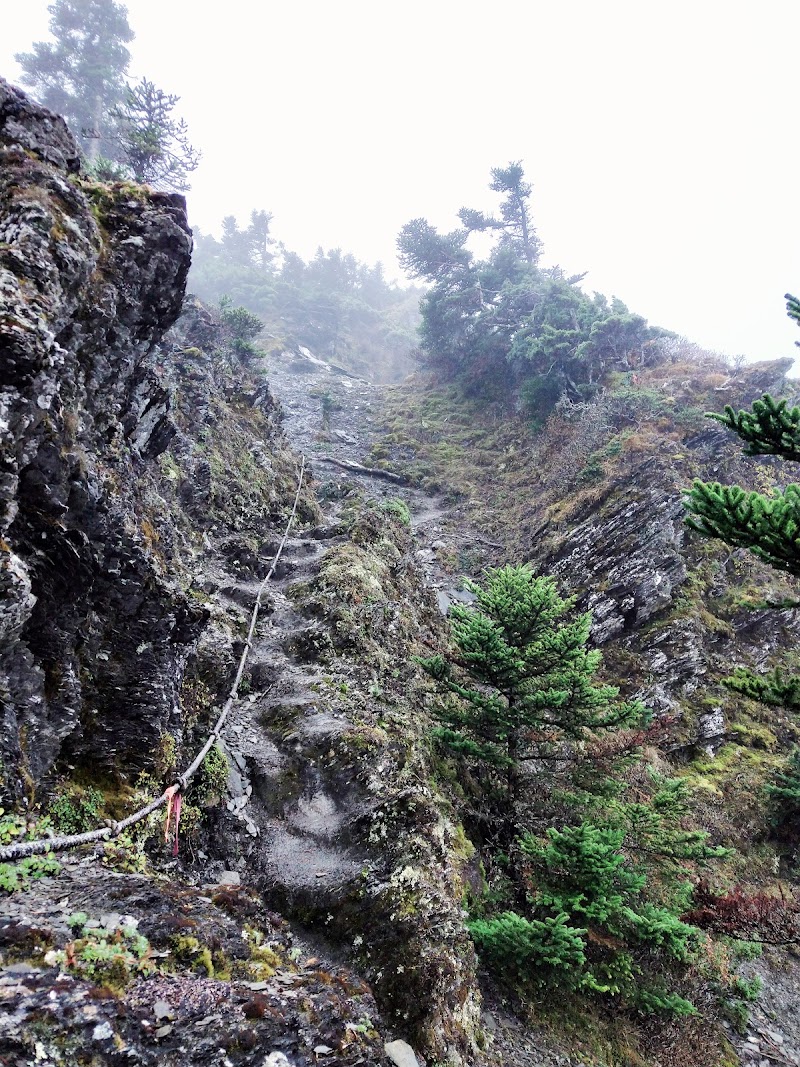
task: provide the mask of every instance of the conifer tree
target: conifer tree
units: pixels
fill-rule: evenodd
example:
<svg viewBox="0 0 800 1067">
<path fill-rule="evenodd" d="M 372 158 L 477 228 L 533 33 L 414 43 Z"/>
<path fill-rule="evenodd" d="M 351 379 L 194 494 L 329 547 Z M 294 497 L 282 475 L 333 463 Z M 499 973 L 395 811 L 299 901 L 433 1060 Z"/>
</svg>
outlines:
<svg viewBox="0 0 800 1067">
<path fill-rule="evenodd" d="M 189 143 L 187 122 L 174 116 L 174 110 L 180 98 L 157 88 L 152 81 L 145 78 L 137 84 L 127 88 L 120 103 L 112 112 L 116 123 L 116 156 L 127 165 L 136 181 L 149 184 L 157 188 L 180 190 L 188 189 L 188 175 L 196 169 L 200 161 L 200 153 Z"/>
<path fill-rule="evenodd" d="M 492 169 L 491 190 L 501 196 L 499 209 L 494 215 L 464 207 L 458 213 L 460 228 L 441 234 L 423 218 L 412 219 L 398 234 L 400 264 L 413 276 L 423 278 L 431 284 L 421 304 L 420 347 L 428 364 L 461 382 L 466 391 L 506 402 L 519 389 L 518 398 L 537 424 L 542 424 L 563 393 L 576 402 L 594 394 L 605 371 L 641 365 L 658 349 L 654 342 L 663 334 L 616 302 L 610 307 L 603 297 L 591 298 L 577 287 L 584 275 L 566 276 L 559 267 L 540 267 L 541 244 L 529 205 L 532 190 L 519 161 Z M 477 259 L 468 245 L 471 234 L 482 231 L 496 238 L 487 259 Z"/>
<path fill-rule="evenodd" d="M 111 158 L 113 154 L 111 109 L 122 100 L 125 92 L 125 78 L 130 56 L 126 45 L 133 40 L 134 34 L 128 23 L 126 6 L 113 0 L 56 0 L 47 7 L 51 16 L 49 26 L 54 41 L 34 43 L 30 52 L 14 56 L 23 69 L 22 82 L 31 88 L 42 103 L 66 119 L 89 162 L 102 155 Z"/>
<path fill-rule="evenodd" d="M 624 831 L 583 822 L 576 826 L 549 830 L 543 842 L 527 834 L 520 843 L 527 862 L 526 916 L 510 911 L 469 921 L 467 926 L 484 962 L 521 987 L 551 985 L 598 995 L 622 996 L 641 1011 L 683 1015 L 695 1012 L 691 1003 L 670 989 L 665 981 L 669 971 L 690 959 L 702 935 L 679 918 L 684 902 L 679 894 L 661 894 L 658 904 L 647 897 L 648 877 L 625 856 Z M 659 960 L 657 969 L 650 966 L 653 957 Z"/>
<path fill-rule="evenodd" d="M 719 538 L 732 546 L 745 548 L 775 569 L 800 577 L 800 485 L 792 483 L 768 496 L 758 492 L 696 479 L 685 497 L 689 526 L 704 537 Z M 789 407 L 787 400 L 777 401 L 766 394 L 753 403 L 750 411 L 736 411 L 728 404 L 722 414 L 706 413 L 708 417 L 720 422 L 746 442 L 745 455 L 772 455 L 789 461 L 800 462 L 800 406 Z M 724 682 L 730 689 L 766 704 L 796 710 L 800 703 L 800 676 L 784 674 L 780 667 L 765 675 L 757 675 L 747 668 L 739 667 Z M 795 751 L 767 789 L 776 811 L 776 825 L 800 809 L 800 761 Z M 786 293 L 787 315 L 800 326 L 800 300 Z M 800 606 L 792 602 L 781 606 Z"/>
<path fill-rule="evenodd" d="M 476 764 L 504 772 L 506 815 L 511 822 L 518 792 L 520 764 L 542 756 L 543 746 L 569 738 L 578 740 L 588 732 L 616 727 L 642 716 L 645 709 L 638 703 L 620 702 L 618 687 L 595 683 L 602 653 L 588 648 L 591 619 L 590 614 L 573 615 L 574 600 L 560 598 L 553 578 L 536 576 L 528 565 L 490 569 L 484 585 L 466 583 L 477 599 L 474 606 L 455 605 L 451 611 L 452 635 L 457 651 L 449 660 L 439 655 L 419 661 L 426 671 L 460 699 L 439 712 L 444 724 L 435 733 L 446 745 Z"/>
<path fill-rule="evenodd" d="M 621 702 L 617 688 L 596 682 L 602 654 L 588 649 L 590 615 L 574 613 L 574 600 L 560 597 L 553 578 L 537 576 L 528 565 L 489 569 L 484 584 L 466 583 L 475 596 L 475 604 L 451 609 L 453 653 L 419 661 L 453 698 L 438 711 L 442 724 L 434 734 L 476 769 L 487 811 L 477 817 L 490 825 L 478 842 L 489 889 L 466 923 L 483 963 L 518 990 L 533 992 L 545 986 L 623 999 L 639 1011 L 690 1014 L 695 1008 L 674 989 L 698 945 L 699 931 L 680 920 L 688 898 L 688 880 L 693 867 L 725 853 L 708 845 L 706 833 L 686 826 L 688 791 L 685 783 L 652 775 L 652 793 L 625 800 L 625 780 L 595 781 L 596 775 L 585 773 L 568 789 L 579 742 L 646 716 L 639 702 Z M 553 812 L 539 802 L 533 822 L 558 817 L 561 827 L 550 826 L 543 835 L 529 832 L 531 776 L 520 773 L 526 760 L 540 760 L 535 779 L 549 778 L 550 799 L 559 796 Z"/>
<path fill-rule="evenodd" d="M 766 705 L 787 708 L 795 711 L 800 710 L 800 676 L 786 674 L 779 666 L 764 675 L 755 675 L 746 668 L 737 667 L 731 676 L 723 679 L 723 685 L 732 690 Z"/>
<path fill-rule="evenodd" d="M 530 266 L 536 266 L 541 252 L 541 244 L 534 227 L 528 203 L 532 192 L 532 185 L 525 181 L 522 163 L 510 162 L 506 168 L 492 168 L 490 190 L 506 195 L 501 204 L 500 217 L 490 216 L 474 209 L 462 208 L 459 212 L 459 218 L 467 231 L 483 231 L 492 230 L 500 232 L 502 242 Z"/>
</svg>

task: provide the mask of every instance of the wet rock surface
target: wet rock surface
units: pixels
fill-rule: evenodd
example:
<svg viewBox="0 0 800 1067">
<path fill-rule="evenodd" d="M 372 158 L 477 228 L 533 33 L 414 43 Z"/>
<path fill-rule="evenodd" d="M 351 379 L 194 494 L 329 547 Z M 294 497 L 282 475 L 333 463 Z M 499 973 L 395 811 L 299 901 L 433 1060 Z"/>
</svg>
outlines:
<svg viewBox="0 0 800 1067">
<path fill-rule="evenodd" d="M 228 885 L 195 887 L 113 873 L 90 857 L 68 860 L 58 878 L 40 883 L 34 894 L 5 901 L 0 926 L 0 953 L 6 965 L 0 972 L 0 1055 L 8 1065 L 34 1062 L 66 1064 L 90 1055 L 96 1062 L 261 1064 L 271 1056 L 297 1067 L 323 1062 L 346 1067 L 386 1063 L 376 1029 L 380 1018 L 368 988 L 360 979 L 313 952 L 253 894 Z M 124 992 L 108 993 L 109 970 L 87 975 L 80 954 L 73 914 L 76 904 L 107 932 L 107 945 L 120 944 L 120 928 L 133 926 L 148 946 L 140 965 L 151 973 L 128 976 Z M 69 975 L 46 963 L 48 954 L 59 949 L 78 953 L 78 962 Z M 23 954 L 30 962 L 11 962 Z"/>
<path fill-rule="evenodd" d="M 112 193 L 75 178 L 77 153 L 63 123 L 0 81 L 0 282 L 4 311 L 0 322 L 2 475 L 0 479 L 0 692 L 3 708 L 3 793 L 19 799 L 26 781 L 36 786 L 67 747 L 74 759 L 92 742 L 112 760 L 135 760 L 143 741 L 152 743 L 174 715 L 181 663 L 202 616 L 154 566 L 147 545 L 148 532 L 136 510 L 135 489 L 149 458 L 162 451 L 169 438 L 169 401 L 150 360 L 153 348 L 179 312 L 192 247 L 183 200 L 179 196 L 120 188 Z"/>
</svg>

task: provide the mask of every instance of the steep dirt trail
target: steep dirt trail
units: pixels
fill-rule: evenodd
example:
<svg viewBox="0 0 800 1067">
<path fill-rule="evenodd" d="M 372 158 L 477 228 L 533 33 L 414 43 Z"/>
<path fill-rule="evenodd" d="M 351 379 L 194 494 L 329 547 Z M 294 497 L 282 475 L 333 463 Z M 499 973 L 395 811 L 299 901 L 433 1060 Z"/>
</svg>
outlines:
<svg viewBox="0 0 800 1067">
<path fill-rule="evenodd" d="M 329 753 L 353 724 L 337 704 L 330 678 L 315 656 L 325 639 L 325 627 L 297 609 L 292 592 L 315 575 L 326 554 L 347 539 L 338 522 L 344 502 L 356 491 L 364 498 L 382 501 L 401 499 L 408 506 L 415 538 L 414 557 L 444 614 L 453 601 L 470 599 L 456 588 L 460 552 L 478 549 L 486 562 L 498 562 L 502 553 L 490 554 L 481 533 L 464 527 L 462 516 L 445 500 L 415 488 L 338 467 L 325 460 L 366 464 L 381 404 L 381 389 L 310 356 L 286 355 L 265 361 L 270 388 L 283 407 L 285 431 L 294 449 L 305 454 L 323 510 L 324 520 L 316 529 L 290 538 L 257 634 L 250 675 L 250 692 L 241 703 L 225 735 L 230 764 L 228 809 L 251 846 L 238 846 L 241 879 L 268 885 L 278 903 L 301 904 L 336 899 L 371 860 L 362 829 L 370 813 L 368 797 L 328 766 Z M 490 1041 L 495 1062 L 523 1067 L 569 1067 L 579 1061 L 554 1046 L 553 1038 L 522 1025 L 489 990 L 485 997 L 482 1025 Z M 797 1062 L 767 1010 L 754 1014 L 748 1034 L 737 1042 L 744 1063 Z M 229 582 L 217 591 L 225 602 L 244 611 L 251 604 L 259 583 Z M 302 932 L 308 950 L 343 963 L 339 950 L 307 928 Z M 774 981 L 770 984 L 778 1005 L 790 998 Z"/>
<path fill-rule="evenodd" d="M 416 560 L 423 568 L 427 585 L 436 591 L 442 611 L 451 600 L 470 599 L 458 595 L 458 552 L 476 546 L 486 548 L 486 541 L 477 531 L 465 527 L 462 520 L 443 498 L 431 495 L 419 489 L 348 470 L 327 462 L 331 459 L 368 465 L 367 454 L 376 434 L 376 418 L 381 402 L 381 388 L 301 350 L 300 354 L 287 353 L 270 356 L 264 363 L 271 389 L 281 402 L 285 416 L 283 427 L 293 446 L 304 453 L 318 482 L 323 500 L 340 499 L 356 487 L 368 498 L 379 500 L 400 499 L 408 506 L 417 543 Z M 323 425 L 325 403 L 330 408 L 327 426 Z"/>
<path fill-rule="evenodd" d="M 371 415 L 380 390 L 360 379 L 349 376 L 311 356 L 271 357 L 266 367 L 270 388 L 283 407 L 285 431 L 293 447 L 307 456 L 307 468 L 316 481 L 325 519 L 315 530 L 289 538 L 256 633 L 246 693 L 231 721 L 225 739 L 230 765 L 228 809 L 253 841 L 238 860 L 243 872 L 256 873 L 291 901 L 309 894 L 333 896 L 357 876 L 365 861 L 353 826 L 366 815 L 364 799 L 347 782 L 322 773 L 327 754 L 352 723 L 337 707 L 331 679 L 316 659 L 327 638 L 325 624 L 308 618 L 295 606 L 293 591 L 313 577 L 326 553 L 346 539 L 338 524 L 343 501 L 356 489 L 368 500 L 402 499 L 410 510 L 416 542 L 415 562 L 421 567 L 443 613 L 453 600 L 469 600 L 439 558 L 455 559 L 458 544 L 470 543 L 473 535 L 462 530 L 442 501 L 414 488 L 336 467 L 325 459 L 363 463 L 370 441 Z M 257 588 L 257 582 L 230 582 L 229 576 L 216 592 L 229 609 L 245 612 Z M 329 428 L 323 428 L 323 395 L 334 401 Z"/>
</svg>

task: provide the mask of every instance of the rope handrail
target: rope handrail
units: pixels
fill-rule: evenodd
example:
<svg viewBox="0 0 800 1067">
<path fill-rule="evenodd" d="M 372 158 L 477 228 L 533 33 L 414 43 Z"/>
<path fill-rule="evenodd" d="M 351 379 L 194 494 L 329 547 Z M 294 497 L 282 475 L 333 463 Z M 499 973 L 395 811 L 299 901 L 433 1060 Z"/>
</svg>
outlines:
<svg viewBox="0 0 800 1067">
<path fill-rule="evenodd" d="M 268 571 L 259 588 L 251 616 L 248 632 L 233 684 L 212 731 L 203 746 L 187 769 L 158 797 L 145 806 L 121 820 L 97 829 L 79 834 L 52 837 L 0 846 L 0 862 L 67 850 L 97 841 L 114 839 L 127 828 L 141 821 L 170 801 L 176 792 L 184 792 L 214 743 L 218 740 L 229 713 L 236 699 L 243 674 L 251 650 L 264 590 L 273 575 L 288 538 L 297 511 L 305 470 L 305 456 L 302 455 L 297 490 L 285 531 Z"/>
</svg>

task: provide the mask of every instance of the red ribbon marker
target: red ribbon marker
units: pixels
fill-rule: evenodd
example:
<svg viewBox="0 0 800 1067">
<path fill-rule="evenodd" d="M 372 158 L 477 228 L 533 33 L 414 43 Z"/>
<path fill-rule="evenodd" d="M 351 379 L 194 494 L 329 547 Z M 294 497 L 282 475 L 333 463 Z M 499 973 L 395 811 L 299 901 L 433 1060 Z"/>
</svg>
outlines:
<svg viewBox="0 0 800 1067">
<path fill-rule="evenodd" d="M 177 856 L 179 849 L 179 837 L 178 835 L 182 804 L 182 796 L 179 785 L 172 785 L 164 792 L 168 799 L 165 827 L 165 842 L 169 844 L 170 836 L 170 827 L 173 814 L 175 818 L 174 827 L 174 831 L 173 856 Z"/>
</svg>

